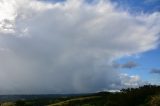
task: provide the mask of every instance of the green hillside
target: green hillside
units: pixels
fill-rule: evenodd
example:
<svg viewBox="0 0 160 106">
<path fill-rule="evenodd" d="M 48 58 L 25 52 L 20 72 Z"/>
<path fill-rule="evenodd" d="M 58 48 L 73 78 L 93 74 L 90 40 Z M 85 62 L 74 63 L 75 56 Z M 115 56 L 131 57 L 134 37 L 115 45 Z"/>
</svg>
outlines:
<svg viewBox="0 0 160 106">
<path fill-rule="evenodd" d="M 103 92 L 88 94 L 79 95 L 71 96 L 66 96 L 54 98 L 40 99 L 25 100 L 9 101 L 4 102 L 0 103 L 0 106 L 160 106 L 160 86 L 146 85 L 145 86 L 137 88 L 133 88 L 123 89 L 119 92 Z"/>
<path fill-rule="evenodd" d="M 107 92 L 103 92 L 97 93 L 87 97 L 79 97 L 63 101 L 53 104 L 47 105 L 50 106 L 160 106 L 160 87 L 158 86 L 147 85 L 139 88 L 132 88 L 120 90 L 122 91 L 120 92 L 111 93 Z"/>
</svg>

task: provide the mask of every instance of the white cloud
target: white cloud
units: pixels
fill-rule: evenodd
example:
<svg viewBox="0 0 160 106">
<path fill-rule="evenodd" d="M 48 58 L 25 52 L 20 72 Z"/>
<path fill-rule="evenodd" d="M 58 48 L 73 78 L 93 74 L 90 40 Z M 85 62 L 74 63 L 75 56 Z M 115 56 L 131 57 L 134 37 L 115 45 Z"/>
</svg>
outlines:
<svg viewBox="0 0 160 106">
<path fill-rule="evenodd" d="M 122 83 L 121 81 L 122 85 L 122 89 L 124 86 L 126 88 L 131 87 L 135 88 L 133 87 L 138 87 L 144 85 L 145 84 L 149 84 L 149 82 L 145 81 L 147 82 L 142 81 L 138 75 L 129 76 L 128 74 L 120 74 L 120 76 Z"/>
<path fill-rule="evenodd" d="M 86 3 L 82 1 L 70 0 L 60 3 L 49 3 L 33 0 L 24 1 L 20 0 L 13 0 L 9 1 L 2 1 L 10 5 L 14 2 L 17 7 L 11 6 L 11 16 L 14 15 L 10 24 L 14 26 L 12 33 L 4 33 L 3 26 L 1 30 L 0 43 L 1 48 L 8 48 L 10 52 L 0 52 L 1 61 L 0 62 L 0 93 L 50 93 L 87 92 L 97 91 L 107 89 L 117 89 L 128 86 L 128 85 L 122 83 L 126 79 L 120 77 L 120 73 L 112 66 L 112 61 L 124 56 L 138 54 L 152 49 L 156 47 L 157 43 L 160 24 L 159 17 L 160 19 L 160 13 L 147 14 L 140 14 L 139 16 L 135 16 L 123 11 L 116 10 L 112 4 L 108 1 L 99 3 L 92 5 Z M 0 20 L 0 23 L 6 20 L 11 20 L 6 16 Z M 139 82 L 139 80 L 134 80 L 134 84 Z M 0 11 L 5 11 L 6 6 Z M 128 79 L 135 79 L 136 78 L 128 77 Z M 1 0 L 1 5 L 3 4 Z"/>
</svg>

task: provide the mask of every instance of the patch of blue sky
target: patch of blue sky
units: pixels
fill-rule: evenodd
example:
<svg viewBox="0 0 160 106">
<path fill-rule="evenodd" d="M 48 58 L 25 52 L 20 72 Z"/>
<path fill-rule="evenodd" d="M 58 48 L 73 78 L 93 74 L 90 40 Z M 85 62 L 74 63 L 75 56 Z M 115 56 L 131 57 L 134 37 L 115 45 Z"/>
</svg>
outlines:
<svg viewBox="0 0 160 106">
<path fill-rule="evenodd" d="M 142 12 L 147 13 L 145 12 L 149 13 L 157 11 L 160 11 L 160 0 L 110 0 L 118 5 L 117 6 L 117 7 L 122 9 L 130 11 L 132 13 Z"/>
<path fill-rule="evenodd" d="M 124 69 L 124 68 L 120 70 L 123 73 L 127 73 L 129 75 L 139 75 L 143 80 L 150 81 L 154 83 L 160 84 L 159 75 L 153 74 L 150 73 L 151 69 L 156 68 L 156 69 L 160 69 L 160 48 L 156 48 L 158 49 L 153 50 L 143 53 L 138 56 L 130 56 L 119 59 L 117 62 L 121 64 L 126 63 L 128 61 L 133 61 L 137 63 L 138 65 L 137 67 L 130 69 Z"/>
</svg>

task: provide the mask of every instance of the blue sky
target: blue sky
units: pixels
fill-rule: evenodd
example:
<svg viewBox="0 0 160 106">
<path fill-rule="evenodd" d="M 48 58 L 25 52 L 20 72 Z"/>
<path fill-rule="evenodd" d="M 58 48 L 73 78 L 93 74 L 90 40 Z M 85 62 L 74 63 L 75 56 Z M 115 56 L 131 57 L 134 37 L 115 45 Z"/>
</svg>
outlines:
<svg viewBox="0 0 160 106">
<path fill-rule="evenodd" d="M 133 75 L 137 74 L 141 76 L 141 78 L 143 78 L 145 80 L 155 84 L 160 84 L 159 75 L 151 73 L 151 70 L 154 69 L 160 69 L 160 49 L 159 47 L 155 49 L 144 53 L 142 53 L 138 55 L 133 56 L 129 56 L 119 59 L 117 62 L 122 64 L 127 62 L 129 61 L 133 61 L 137 63 L 138 65 L 137 67 L 130 69 L 121 69 L 121 72 L 128 73 L 129 75 Z"/>
<path fill-rule="evenodd" d="M 111 0 L 114 2 L 118 3 L 118 7 L 119 6 L 125 9 L 128 9 L 133 12 L 141 12 L 141 11 L 145 12 L 149 12 L 160 11 L 160 1 L 158 0 Z"/>
</svg>

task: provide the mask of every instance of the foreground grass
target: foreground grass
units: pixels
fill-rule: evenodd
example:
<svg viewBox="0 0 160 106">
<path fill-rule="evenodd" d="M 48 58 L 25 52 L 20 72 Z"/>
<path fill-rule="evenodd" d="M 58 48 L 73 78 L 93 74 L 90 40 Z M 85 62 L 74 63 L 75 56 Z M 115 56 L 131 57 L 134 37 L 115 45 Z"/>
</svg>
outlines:
<svg viewBox="0 0 160 106">
<path fill-rule="evenodd" d="M 71 99 L 57 103 L 49 105 L 47 106 L 65 106 L 72 105 L 72 103 L 77 103 L 84 102 L 88 100 L 92 100 L 100 98 L 100 96 L 92 96 L 90 97 L 83 97 Z"/>
</svg>

